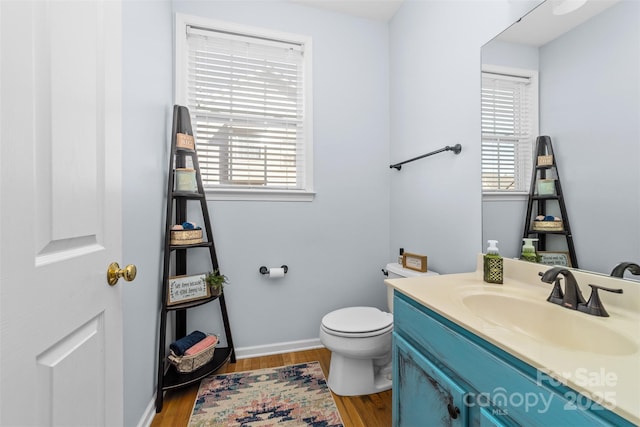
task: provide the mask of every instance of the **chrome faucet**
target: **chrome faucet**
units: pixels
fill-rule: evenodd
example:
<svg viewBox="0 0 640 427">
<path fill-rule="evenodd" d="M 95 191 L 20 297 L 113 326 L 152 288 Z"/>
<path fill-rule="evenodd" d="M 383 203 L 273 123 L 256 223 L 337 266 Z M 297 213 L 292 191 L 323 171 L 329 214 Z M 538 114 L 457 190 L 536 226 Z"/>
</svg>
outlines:
<svg viewBox="0 0 640 427">
<path fill-rule="evenodd" d="M 544 273 L 540 272 L 541 280 L 546 283 L 554 283 L 554 288 L 550 297 L 546 300 L 564 307 L 576 310 L 579 304 L 586 304 L 586 301 L 583 296 L 575 278 L 569 270 L 563 267 L 555 267 L 548 270 Z M 565 282 L 565 288 L 564 295 L 560 287 L 560 279 L 558 275 L 564 276 Z"/>
<path fill-rule="evenodd" d="M 611 276 L 621 278 L 623 278 L 626 270 L 628 270 L 634 275 L 640 275 L 640 265 L 632 262 L 622 262 L 615 266 L 611 273 Z"/>
<path fill-rule="evenodd" d="M 599 297 L 598 290 L 602 290 L 615 293 L 623 293 L 623 289 L 613 289 L 595 285 L 589 284 L 592 290 L 589 300 L 586 302 L 583 296 L 575 278 L 569 270 L 563 267 L 554 267 L 543 273 L 539 272 L 542 281 L 546 283 L 554 283 L 553 291 L 546 301 L 571 309 L 602 317 L 609 317 Z M 562 279 L 559 275 L 564 276 L 565 282 L 565 290 L 563 294 L 560 284 Z"/>
</svg>

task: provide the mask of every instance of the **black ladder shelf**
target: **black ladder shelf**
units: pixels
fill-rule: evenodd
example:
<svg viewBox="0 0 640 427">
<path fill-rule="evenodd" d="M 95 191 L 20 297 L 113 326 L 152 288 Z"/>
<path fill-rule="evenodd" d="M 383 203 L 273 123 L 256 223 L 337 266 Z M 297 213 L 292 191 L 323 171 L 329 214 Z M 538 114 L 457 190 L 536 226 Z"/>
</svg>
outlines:
<svg viewBox="0 0 640 427">
<path fill-rule="evenodd" d="M 189 112 L 186 107 L 175 105 L 173 112 L 173 122 L 167 193 L 167 201 L 164 252 L 164 264 L 162 284 L 162 301 L 160 321 L 156 406 L 156 412 L 161 412 L 163 405 L 163 395 L 165 391 L 183 387 L 196 382 L 216 371 L 229 361 L 236 363 L 235 355 L 224 294 L 177 304 L 168 305 L 168 286 L 172 261 L 171 255 L 175 252 L 174 263 L 175 276 L 187 275 L 187 252 L 199 248 L 208 248 L 213 271 L 219 268 L 200 170 L 196 148 L 192 150 L 177 147 L 177 133 L 193 135 Z M 167 319 L 170 312 L 175 312 L 175 340 L 187 336 L 187 313 L 188 309 L 215 301 L 218 300 L 224 326 L 227 347 L 216 347 L 213 358 L 209 363 L 190 373 L 180 373 L 167 362 Z M 200 243 L 180 245 L 171 245 L 170 230 L 173 224 L 181 224 L 187 220 L 187 204 L 189 200 L 199 201 L 203 220 L 201 227 L 206 235 L 206 240 Z M 187 156 L 191 159 L 192 167 L 196 172 L 197 192 L 174 191 L 175 169 L 187 167 Z"/>
<path fill-rule="evenodd" d="M 537 160 L 533 170 L 523 234 L 523 238 L 538 238 L 538 251 L 546 251 L 548 243 L 548 238 L 554 235 L 563 236 L 566 240 L 566 246 L 572 267 L 578 268 L 578 264 L 570 225 L 557 167 L 550 136 L 538 136 L 536 140 L 536 147 L 535 152 Z M 534 217 L 540 215 L 548 215 L 548 202 L 556 203 L 559 208 L 560 216 L 563 226 L 561 230 L 550 230 L 534 229 Z M 552 191 L 540 194 L 538 190 L 538 182 L 551 178 L 553 182 Z M 536 203 L 536 214 L 532 207 Z"/>
</svg>

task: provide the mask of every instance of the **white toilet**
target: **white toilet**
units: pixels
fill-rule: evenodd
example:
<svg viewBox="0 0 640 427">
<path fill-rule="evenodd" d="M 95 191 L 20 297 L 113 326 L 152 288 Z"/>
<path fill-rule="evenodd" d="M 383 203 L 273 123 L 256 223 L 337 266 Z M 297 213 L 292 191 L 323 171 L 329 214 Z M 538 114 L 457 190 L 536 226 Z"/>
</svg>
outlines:
<svg viewBox="0 0 640 427">
<path fill-rule="evenodd" d="M 320 330 L 320 342 L 332 352 L 328 381 L 329 388 L 337 395 L 346 396 L 365 395 L 381 392 L 392 388 L 391 348 L 393 325 L 393 315 L 373 307 L 347 307 L 330 312 L 322 318 Z M 437 275 L 438 273 L 430 271 L 424 273 L 406 269 L 397 263 L 391 263 L 386 266 L 389 278 L 395 278 Z M 393 290 L 387 287 L 388 307 L 392 313 Z"/>
</svg>

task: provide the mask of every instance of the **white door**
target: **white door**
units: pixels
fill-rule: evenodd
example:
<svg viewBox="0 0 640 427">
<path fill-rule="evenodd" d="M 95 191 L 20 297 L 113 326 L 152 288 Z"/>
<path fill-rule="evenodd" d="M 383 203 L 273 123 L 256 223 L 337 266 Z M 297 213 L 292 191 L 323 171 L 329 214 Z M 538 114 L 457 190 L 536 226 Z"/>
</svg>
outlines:
<svg viewBox="0 0 640 427">
<path fill-rule="evenodd" d="M 112 287 L 107 284 L 106 272 L 109 262 L 121 261 L 121 3 L 114 0 L 65 1 L 61 0 L 0 0 L 0 395 L 0 426 L 120 426 L 123 422 L 123 371 L 121 293 L 123 281 Z"/>
</svg>

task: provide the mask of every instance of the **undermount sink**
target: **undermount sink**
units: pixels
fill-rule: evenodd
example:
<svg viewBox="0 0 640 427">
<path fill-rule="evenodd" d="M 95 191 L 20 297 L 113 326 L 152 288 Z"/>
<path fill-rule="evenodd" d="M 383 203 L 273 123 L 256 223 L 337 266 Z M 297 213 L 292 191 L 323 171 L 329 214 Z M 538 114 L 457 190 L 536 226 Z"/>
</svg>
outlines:
<svg viewBox="0 0 640 427">
<path fill-rule="evenodd" d="M 498 293 L 482 292 L 462 296 L 462 304 L 475 315 L 490 325 L 525 335 L 535 340 L 571 350 L 588 352 L 606 355 L 629 355 L 638 352 L 638 345 L 633 341 L 622 335 L 601 322 L 589 318 L 583 313 L 567 313 L 567 309 L 549 303 L 545 301 L 536 301 L 517 296 Z"/>
</svg>

